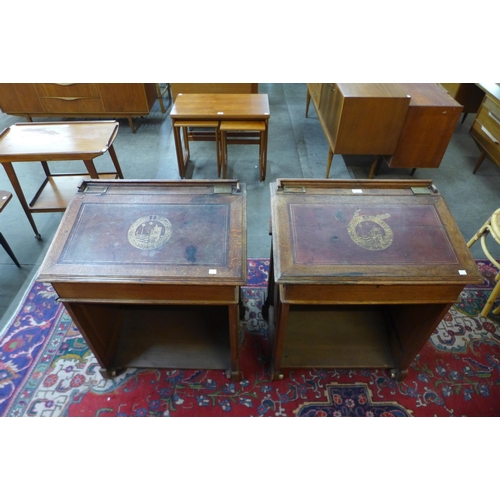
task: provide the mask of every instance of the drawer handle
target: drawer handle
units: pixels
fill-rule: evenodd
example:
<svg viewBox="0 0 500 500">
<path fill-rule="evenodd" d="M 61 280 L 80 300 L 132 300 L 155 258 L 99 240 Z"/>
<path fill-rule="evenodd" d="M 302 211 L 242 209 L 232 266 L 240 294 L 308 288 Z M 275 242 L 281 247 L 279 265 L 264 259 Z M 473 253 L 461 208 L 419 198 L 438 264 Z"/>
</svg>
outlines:
<svg viewBox="0 0 500 500">
<path fill-rule="evenodd" d="M 67 101 L 72 101 L 84 99 L 89 99 L 92 97 L 53 97 L 45 96 L 44 99 L 55 99 Z"/>
<path fill-rule="evenodd" d="M 75 84 L 73 83 L 55 83 L 55 85 L 64 86 L 71 86 Z"/>
<path fill-rule="evenodd" d="M 499 144 L 499 140 L 494 137 L 484 126 L 481 126 L 482 131 L 496 144 Z"/>
<path fill-rule="evenodd" d="M 488 113 L 491 118 L 500 125 L 500 118 L 497 116 L 491 111 L 488 112 L 490 113 Z"/>
</svg>

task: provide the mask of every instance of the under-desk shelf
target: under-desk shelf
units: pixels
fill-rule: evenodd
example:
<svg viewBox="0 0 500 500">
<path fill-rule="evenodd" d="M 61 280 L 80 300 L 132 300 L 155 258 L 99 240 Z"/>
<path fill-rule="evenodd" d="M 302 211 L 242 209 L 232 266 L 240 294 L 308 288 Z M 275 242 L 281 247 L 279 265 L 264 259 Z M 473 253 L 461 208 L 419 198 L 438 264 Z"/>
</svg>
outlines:
<svg viewBox="0 0 500 500">
<path fill-rule="evenodd" d="M 29 205 L 31 212 L 64 212 L 70 201 L 74 197 L 78 190 L 79 185 L 85 180 L 90 180 L 90 175 L 81 173 L 83 174 L 52 174 L 46 178 L 39 188 Z M 117 173 L 103 173 L 98 175 L 100 179 L 117 179 Z"/>
<path fill-rule="evenodd" d="M 281 366 L 285 368 L 299 367 L 350 368 L 366 368 L 373 367 L 390 368 L 395 365 L 392 356 L 382 306 L 304 306 L 292 305 L 290 309 L 283 351 L 283 356 Z"/>
<path fill-rule="evenodd" d="M 228 311 L 226 306 L 162 306 L 128 306 L 123 309 L 123 317 L 115 363 L 117 367 L 159 368 L 182 369 L 190 368 L 231 370 Z"/>
</svg>

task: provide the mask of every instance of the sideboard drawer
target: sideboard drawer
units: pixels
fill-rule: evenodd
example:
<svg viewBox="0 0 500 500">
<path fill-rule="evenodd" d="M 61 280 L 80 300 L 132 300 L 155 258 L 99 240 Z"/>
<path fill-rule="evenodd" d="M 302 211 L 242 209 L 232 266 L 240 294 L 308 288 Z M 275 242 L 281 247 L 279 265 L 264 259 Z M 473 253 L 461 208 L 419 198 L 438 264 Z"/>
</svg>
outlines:
<svg viewBox="0 0 500 500">
<path fill-rule="evenodd" d="M 55 113 L 59 114 L 70 113 L 103 113 L 105 111 L 101 98 L 85 97 L 39 97 L 43 108 L 46 113 Z"/>
<path fill-rule="evenodd" d="M 500 106 L 491 99 L 486 96 L 476 118 L 477 121 L 491 132 L 497 139 L 500 138 Z"/>
<path fill-rule="evenodd" d="M 90 83 L 92 84 L 78 83 L 44 83 L 42 84 L 33 84 L 39 97 L 39 98 L 48 97 L 89 97 L 100 98 L 98 84 Z"/>
<path fill-rule="evenodd" d="M 471 135 L 477 142 L 488 154 L 495 162 L 500 162 L 500 113 L 498 113 L 498 107 L 494 102 L 487 98 L 485 100 L 479 111 L 470 131 Z"/>
</svg>

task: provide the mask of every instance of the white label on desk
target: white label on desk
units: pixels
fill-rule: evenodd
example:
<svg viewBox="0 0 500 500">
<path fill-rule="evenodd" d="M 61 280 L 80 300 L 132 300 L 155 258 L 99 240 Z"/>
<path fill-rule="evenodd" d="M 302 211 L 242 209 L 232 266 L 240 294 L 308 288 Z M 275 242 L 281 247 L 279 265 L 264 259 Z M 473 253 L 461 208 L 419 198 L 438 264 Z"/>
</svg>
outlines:
<svg viewBox="0 0 500 500">
<path fill-rule="evenodd" d="M 209 274 L 210 274 L 214 275 L 217 274 L 217 270 L 215 269 L 209 269 Z"/>
<path fill-rule="evenodd" d="M 362 192 L 362 189 L 352 189 L 352 193 L 355 194 L 362 194 L 363 190 Z"/>
<path fill-rule="evenodd" d="M 467 272 L 464 270 L 460 270 L 457 272 L 461 275 L 467 275 Z"/>
<path fill-rule="evenodd" d="M 224 114 L 224 112 L 217 112 L 218 115 L 220 115 Z"/>
</svg>

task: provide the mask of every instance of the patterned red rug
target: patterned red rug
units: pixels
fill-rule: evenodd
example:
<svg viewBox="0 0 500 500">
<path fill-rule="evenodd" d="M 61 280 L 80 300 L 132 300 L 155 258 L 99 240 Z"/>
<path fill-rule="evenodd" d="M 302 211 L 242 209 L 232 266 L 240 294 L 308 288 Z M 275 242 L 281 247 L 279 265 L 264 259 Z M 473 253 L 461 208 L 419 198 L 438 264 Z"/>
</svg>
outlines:
<svg viewBox="0 0 500 500">
<path fill-rule="evenodd" d="M 9 325 L 0 337 L 0 416 L 500 416 L 500 316 L 479 317 L 479 313 L 493 285 L 495 269 L 488 261 L 476 261 L 485 280 L 482 286 L 467 287 L 414 361 L 405 380 L 399 384 L 384 370 L 341 370 L 307 369 L 296 370 L 283 380 L 270 382 L 268 364 L 270 348 L 267 336 L 267 323 L 262 319 L 261 308 L 265 299 L 269 261 L 264 259 L 248 259 L 248 285 L 244 290 L 246 314 L 243 322 L 240 366 L 246 378 L 236 383 L 230 382 L 221 371 L 202 370 L 130 369 L 111 381 L 101 378 L 98 364 L 62 305 L 56 303 L 52 286 L 40 283 L 34 284 Z"/>
</svg>

